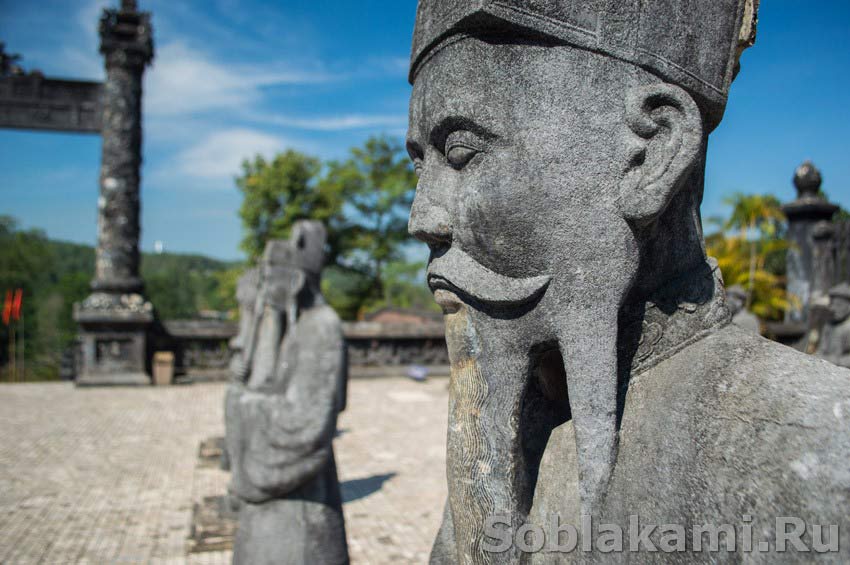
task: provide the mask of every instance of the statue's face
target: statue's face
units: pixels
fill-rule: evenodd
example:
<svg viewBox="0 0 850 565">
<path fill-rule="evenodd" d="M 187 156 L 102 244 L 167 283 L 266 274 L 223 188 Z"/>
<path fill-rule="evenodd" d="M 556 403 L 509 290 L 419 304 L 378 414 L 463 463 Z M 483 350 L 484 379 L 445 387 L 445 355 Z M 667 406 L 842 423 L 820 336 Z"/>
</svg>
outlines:
<svg viewBox="0 0 850 565">
<path fill-rule="evenodd" d="M 617 188 L 626 166 L 623 115 L 624 76 L 610 70 L 620 64 L 581 50 L 525 45 L 492 45 L 476 39 L 465 39 L 439 52 L 422 69 L 415 82 L 411 101 L 408 148 L 420 175 L 409 230 L 432 247 L 432 267 L 444 255 L 453 259 L 439 275 L 472 297 L 501 302 L 538 292 L 551 274 L 553 283 L 572 294 L 602 295 L 610 278 L 622 279 L 620 269 L 633 269 L 637 254 L 633 233 L 617 211 Z M 437 291 L 436 298 L 446 308 L 457 298 L 452 292 Z"/>
<path fill-rule="evenodd" d="M 832 312 L 834 322 L 842 322 L 850 316 L 850 301 L 846 298 L 833 296 L 830 305 Z"/>
<path fill-rule="evenodd" d="M 432 248 L 427 280 L 446 316 L 446 330 L 452 373 L 447 459 L 450 499 L 459 551 L 474 552 L 479 534 L 475 526 L 498 507 L 521 513 L 531 505 L 532 491 L 524 473 L 538 464 L 543 447 L 529 448 L 522 438 L 544 438 L 569 415 L 574 423 L 581 478 L 579 490 L 584 510 L 595 508 L 613 467 L 616 439 L 617 350 L 618 316 L 636 275 L 640 257 L 637 239 L 619 201 L 625 175 L 634 168 L 639 141 L 626 122 L 626 96 L 649 79 L 627 64 L 574 48 L 495 44 L 467 37 L 435 54 L 420 70 L 412 92 L 408 148 L 420 175 L 409 224 L 410 232 Z M 562 358 L 551 356 L 551 394 L 535 406 L 547 406 L 530 417 L 523 399 L 544 397 L 529 377 L 548 364 L 541 353 L 555 344 Z M 560 400 L 568 394 L 567 411 Z M 483 484 L 487 497 L 475 490 Z"/>
<path fill-rule="evenodd" d="M 293 302 L 304 285 L 305 277 L 301 270 L 290 266 L 278 265 L 271 263 L 266 263 L 263 268 L 264 290 L 265 302 L 281 310 L 286 310 Z"/>
</svg>

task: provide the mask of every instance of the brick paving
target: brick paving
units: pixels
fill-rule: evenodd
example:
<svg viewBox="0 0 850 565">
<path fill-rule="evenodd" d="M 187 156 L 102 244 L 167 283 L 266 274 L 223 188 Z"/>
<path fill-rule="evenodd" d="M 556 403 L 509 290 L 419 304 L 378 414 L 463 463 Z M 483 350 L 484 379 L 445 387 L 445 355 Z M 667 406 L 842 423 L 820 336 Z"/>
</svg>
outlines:
<svg viewBox="0 0 850 565">
<path fill-rule="evenodd" d="M 211 384 L 135 389 L 118 388 L 78 389 L 67 383 L 1 385 L 0 395 L 0 563 L 230 563 L 229 551 L 186 554 L 193 505 L 204 497 L 224 494 L 228 474 L 213 468 L 199 466 L 198 451 L 201 440 L 223 435 L 222 408 L 224 384 Z M 445 497 L 445 446 L 447 379 L 437 378 L 422 384 L 399 378 L 351 381 L 348 410 L 341 416 L 335 447 L 343 495 L 350 554 L 354 564 L 424 563 L 438 526 Z"/>
</svg>

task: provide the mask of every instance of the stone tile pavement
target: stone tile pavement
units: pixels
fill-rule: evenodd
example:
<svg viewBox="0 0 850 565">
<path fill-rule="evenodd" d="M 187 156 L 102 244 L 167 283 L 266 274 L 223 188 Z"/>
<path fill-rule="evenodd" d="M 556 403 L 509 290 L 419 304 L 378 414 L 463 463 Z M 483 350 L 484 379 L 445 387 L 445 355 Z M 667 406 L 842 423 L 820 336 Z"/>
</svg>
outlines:
<svg viewBox="0 0 850 565">
<path fill-rule="evenodd" d="M 203 439 L 223 435 L 222 408 L 224 384 L 131 389 L 120 388 L 76 389 L 68 383 L 0 385 L 0 563 L 230 563 L 229 551 L 186 554 L 193 504 L 206 496 L 223 495 L 228 475 L 216 469 L 198 467 L 198 446 Z M 432 379 L 422 385 L 402 378 L 351 381 L 348 410 L 341 416 L 335 447 L 345 503 L 344 507 L 352 562 L 357 564 L 424 563 L 440 520 L 445 494 L 445 446 L 447 379 Z"/>
</svg>

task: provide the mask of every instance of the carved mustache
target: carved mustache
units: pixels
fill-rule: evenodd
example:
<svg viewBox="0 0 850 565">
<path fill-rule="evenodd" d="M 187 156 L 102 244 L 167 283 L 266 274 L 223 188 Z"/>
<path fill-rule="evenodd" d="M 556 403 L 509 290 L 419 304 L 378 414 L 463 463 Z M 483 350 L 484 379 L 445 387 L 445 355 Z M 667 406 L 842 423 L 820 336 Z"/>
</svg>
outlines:
<svg viewBox="0 0 850 565">
<path fill-rule="evenodd" d="M 524 278 L 509 277 L 490 270 L 456 247 L 452 247 L 443 254 L 432 258 L 428 267 L 428 284 L 432 291 L 443 289 L 455 292 L 459 291 L 484 304 L 497 307 L 518 306 L 534 300 L 545 291 L 552 277 L 548 275 Z"/>
</svg>

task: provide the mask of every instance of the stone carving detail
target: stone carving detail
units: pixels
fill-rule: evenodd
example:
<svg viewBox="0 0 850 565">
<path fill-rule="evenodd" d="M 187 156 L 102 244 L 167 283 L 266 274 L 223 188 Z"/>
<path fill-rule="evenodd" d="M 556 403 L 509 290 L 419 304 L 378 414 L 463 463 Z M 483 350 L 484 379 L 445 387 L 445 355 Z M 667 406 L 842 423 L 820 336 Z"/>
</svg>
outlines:
<svg viewBox="0 0 850 565">
<path fill-rule="evenodd" d="M 14 74 L 10 76 L 0 76 L 0 128 L 21 128 L 28 129 L 96 133 L 100 132 L 102 83 L 87 81 L 76 81 L 46 78 L 37 71 L 27 74 Z"/>
<path fill-rule="evenodd" d="M 95 292 L 84 300 L 82 304 L 83 309 L 89 311 L 108 311 L 118 313 L 140 313 L 149 314 L 153 312 L 153 305 L 140 294 L 109 294 L 101 292 Z"/>
<path fill-rule="evenodd" d="M 137 291 L 141 289 L 138 246 L 140 230 L 140 208 L 139 195 L 142 131 L 141 115 L 142 77 L 144 69 L 153 57 L 153 45 L 149 14 L 137 12 L 134 3 L 123 2 L 120 10 L 105 9 L 100 23 L 101 51 L 105 58 L 107 76 L 103 93 L 102 135 L 103 140 L 100 182 L 101 192 L 98 204 L 98 239 L 95 280 L 94 284 L 97 289 Z"/>
<path fill-rule="evenodd" d="M 249 273 L 240 280 L 238 294 L 243 320 L 231 366 L 234 378 L 228 389 L 225 405 L 227 462 L 232 473 L 230 496 L 238 501 L 239 525 L 234 548 L 234 563 L 257 564 L 348 563 L 343 513 L 332 444 L 338 413 L 344 408 L 346 379 L 345 353 L 341 322 L 333 310 L 325 304 L 319 286 L 326 239 L 325 229 L 319 222 L 297 222 L 288 241 L 269 241 L 258 274 Z"/>
<path fill-rule="evenodd" d="M 758 3 L 751 0 L 653 2 L 481 0 L 463 3 L 446 0 L 419 0 L 409 76 L 413 85 L 407 146 L 420 178 L 408 228 L 431 247 L 427 281 L 443 311 L 452 373 L 447 444 L 448 503 L 430 562 L 451 564 L 641 561 L 627 553 L 526 554 L 514 544 L 501 545 L 524 525 L 548 528 L 553 514 L 578 528 L 582 514 L 628 529 L 631 514 L 650 524 L 739 523 L 742 515 L 760 514 L 765 519 L 815 513 L 823 523 L 848 524 L 844 502 L 850 479 L 842 470 L 850 453 L 850 434 L 833 409 L 850 405 L 848 373 L 734 326 L 716 267 L 705 256 L 700 215 L 708 136 L 721 120 L 742 50 L 753 42 Z M 822 462 L 829 479 L 811 482 L 788 466 L 802 457 Z M 499 517 L 495 533 L 486 529 L 487 517 Z"/>
</svg>

